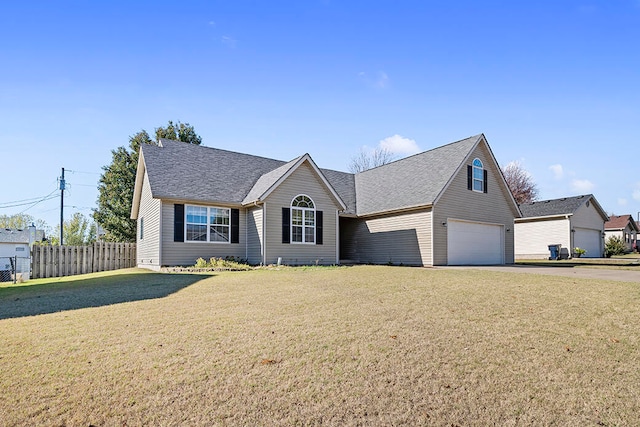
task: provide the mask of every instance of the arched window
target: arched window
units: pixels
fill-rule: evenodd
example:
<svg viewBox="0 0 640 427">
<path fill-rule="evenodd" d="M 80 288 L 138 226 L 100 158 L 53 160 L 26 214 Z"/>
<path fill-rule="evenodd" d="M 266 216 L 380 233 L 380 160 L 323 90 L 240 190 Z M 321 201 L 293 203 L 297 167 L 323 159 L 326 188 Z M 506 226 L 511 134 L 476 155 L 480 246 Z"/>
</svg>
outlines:
<svg viewBox="0 0 640 427">
<path fill-rule="evenodd" d="M 305 195 L 298 195 L 291 201 L 291 243 L 307 243 L 311 244 L 315 243 L 316 217 L 315 205 L 312 199 Z"/>
<path fill-rule="evenodd" d="M 484 192 L 484 171 L 483 164 L 481 160 L 475 157 L 472 164 L 473 168 L 473 191 Z"/>
</svg>

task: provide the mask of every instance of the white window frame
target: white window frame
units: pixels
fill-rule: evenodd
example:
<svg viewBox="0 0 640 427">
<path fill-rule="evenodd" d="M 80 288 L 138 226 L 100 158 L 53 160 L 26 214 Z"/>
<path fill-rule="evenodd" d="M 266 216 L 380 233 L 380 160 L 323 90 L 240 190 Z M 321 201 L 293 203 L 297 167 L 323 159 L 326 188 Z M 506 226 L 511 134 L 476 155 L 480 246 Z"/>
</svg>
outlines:
<svg viewBox="0 0 640 427">
<path fill-rule="evenodd" d="M 472 163 L 472 191 L 484 193 L 484 171 L 483 162 L 479 158 L 475 158 Z M 478 190 L 476 184 L 480 185 Z"/>
<path fill-rule="evenodd" d="M 189 205 L 185 204 L 184 219 L 184 241 L 187 243 L 202 243 L 225 244 L 231 244 L 231 209 L 217 206 Z M 206 225 L 206 240 L 189 240 L 187 230 L 189 225 Z M 206 224 L 192 222 L 188 222 L 187 217 L 188 219 L 189 208 L 202 208 L 206 209 Z M 211 240 L 211 230 L 213 226 L 218 227 L 226 227 L 228 231 L 227 232 L 228 239 L 225 241 L 215 240 Z M 226 216 L 228 219 L 228 224 L 215 224 L 211 223 L 212 213 L 213 210 L 222 210 L 226 211 Z"/>
<path fill-rule="evenodd" d="M 317 218 L 315 204 L 312 198 L 305 194 L 299 194 L 292 199 L 290 206 L 290 244 L 303 244 L 312 245 L 316 244 L 316 226 Z M 306 207 L 295 205 L 297 199 L 302 197 L 308 199 L 307 203 L 311 203 L 312 207 Z M 302 216 L 302 224 L 294 224 L 295 211 L 300 211 Z M 294 229 L 301 229 L 301 241 L 294 240 Z M 312 232 L 308 235 L 307 233 L 308 229 Z M 306 224 L 308 219 L 310 220 L 310 224 Z"/>
</svg>

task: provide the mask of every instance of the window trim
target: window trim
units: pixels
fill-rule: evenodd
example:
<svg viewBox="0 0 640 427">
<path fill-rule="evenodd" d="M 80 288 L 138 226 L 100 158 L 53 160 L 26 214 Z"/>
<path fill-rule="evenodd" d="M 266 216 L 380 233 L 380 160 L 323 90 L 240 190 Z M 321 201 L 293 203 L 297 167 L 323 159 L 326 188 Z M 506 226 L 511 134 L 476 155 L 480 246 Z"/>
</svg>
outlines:
<svg viewBox="0 0 640 427">
<path fill-rule="evenodd" d="M 231 212 L 232 209 L 227 207 L 190 204 L 189 204 L 184 204 L 184 221 L 183 234 L 185 243 L 206 244 L 231 244 L 232 238 L 232 228 L 231 221 L 232 217 Z M 203 225 L 204 224 L 190 223 L 187 219 L 188 211 L 190 207 L 201 208 L 206 208 L 206 216 L 207 220 L 206 224 L 206 240 L 189 240 L 188 237 L 187 228 L 189 224 Z M 228 241 L 214 241 L 210 240 L 211 232 L 211 226 L 222 226 L 228 228 Z M 229 223 L 225 225 L 223 224 L 211 224 L 211 209 L 219 209 L 226 210 L 229 219 Z"/>
<path fill-rule="evenodd" d="M 311 245 L 315 245 L 317 238 L 316 234 L 317 232 L 317 213 L 316 205 L 312 198 L 305 194 L 297 194 L 292 200 L 290 204 L 290 244 Z M 300 197 L 306 197 L 314 207 L 312 208 L 306 207 L 294 206 L 294 202 Z M 294 210 L 298 210 L 302 212 L 302 225 L 294 224 Z M 301 233 L 302 241 L 298 241 L 294 240 L 294 230 L 297 228 L 302 228 Z M 313 225 L 306 225 L 306 219 L 309 212 L 313 212 Z M 308 228 L 312 228 L 312 241 L 307 241 L 307 235 L 306 231 Z"/>
<path fill-rule="evenodd" d="M 483 163 L 479 158 L 475 158 L 472 162 L 472 191 L 482 193 L 484 193 L 485 183 L 484 171 L 484 167 Z M 476 175 L 476 171 L 479 171 L 480 179 Z M 476 183 L 478 183 L 480 188 L 478 190 L 476 187 Z M 479 163 L 479 165 L 475 163 Z"/>
</svg>

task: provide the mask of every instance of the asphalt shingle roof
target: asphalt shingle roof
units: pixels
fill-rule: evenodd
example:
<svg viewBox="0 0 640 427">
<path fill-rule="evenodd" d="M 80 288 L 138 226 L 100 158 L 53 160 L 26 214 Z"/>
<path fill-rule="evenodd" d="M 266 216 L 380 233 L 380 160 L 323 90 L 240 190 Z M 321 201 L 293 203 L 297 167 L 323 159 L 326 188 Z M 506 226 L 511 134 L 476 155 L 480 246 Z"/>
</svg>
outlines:
<svg viewBox="0 0 640 427">
<path fill-rule="evenodd" d="M 300 158 L 299 157 L 273 170 L 262 175 L 257 181 L 245 198 L 244 197 L 243 203 L 250 203 L 257 200 L 266 192 L 283 176 L 291 169 Z"/>
<path fill-rule="evenodd" d="M 163 139 L 160 146 L 145 145 L 141 147 L 153 197 L 171 199 L 183 199 L 204 202 L 249 203 L 259 198 L 298 161 L 299 157 L 288 162 L 235 152 Z M 347 206 L 346 212 L 355 213 L 355 191 L 352 174 L 321 168 L 321 172 Z"/>
<path fill-rule="evenodd" d="M 157 198 L 180 199 L 206 202 L 219 201 L 217 202 L 241 203 L 252 189 L 261 176 L 282 166 L 286 162 L 257 156 L 163 139 L 160 146 L 145 145 L 141 147 L 153 196 Z"/>
<path fill-rule="evenodd" d="M 589 193 L 587 195 L 574 196 L 548 200 L 538 201 L 531 203 L 519 205 L 523 218 L 532 217 L 541 217 L 568 214 L 572 214 L 583 204 L 594 197 Z"/>
<path fill-rule="evenodd" d="M 146 145 L 141 147 L 153 197 L 168 199 L 245 204 L 257 200 L 295 165 L 300 157 L 288 162 L 224 150 L 162 139 L 160 146 Z M 363 215 L 433 204 L 444 188 L 483 135 L 477 135 L 356 174 L 326 169 L 319 170 L 346 205 L 345 214 Z"/>
<path fill-rule="evenodd" d="M 405 158 L 355 175 L 358 215 L 363 215 L 412 207 L 433 204 L 446 185 L 468 155 L 482 137 L 482 135 L 477 135 Z"/>
<path fill-rule="evenodd" d="M 626 228 L 627 224 L 631 223 L 631 228 L 637 231 L 638 229 L 637 225 L 630 214 L 625 215 L 617 216 L 614 215 L 610 216 L 609 221 L 606 221 L 604 226 L 606 230 L 622 230 Z"/>
<path fill-rule="evenodd" d="M 0 243 L 29 243 L 29 229 L 0 229 Z M 36 230 L 36 241 L 41 241 L 45 238 L 43 230 Z"/>
</svg>

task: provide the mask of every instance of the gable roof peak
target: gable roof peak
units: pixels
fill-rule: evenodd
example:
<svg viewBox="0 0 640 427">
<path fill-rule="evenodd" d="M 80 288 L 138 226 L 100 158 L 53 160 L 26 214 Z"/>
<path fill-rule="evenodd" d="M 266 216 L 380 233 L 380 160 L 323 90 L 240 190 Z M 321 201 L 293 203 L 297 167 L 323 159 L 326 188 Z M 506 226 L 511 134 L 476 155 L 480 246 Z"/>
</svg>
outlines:
<svg viewBox="0 0 640 427">
<path fill-rule="evenodd" d="M 362 174 L 374 170 L 410 160 L 423 155 L 434 152 L 434 151 L 448 148 L 457 144 L 467 143 L 473 140 L 475 142 L 479 141 L 481 138 L 485 138 L 483 133 L 461 139 L 457 141 L 449 143 L 436 147 L 431 148 L 411 155 L 394 160 L 388 163 L 370 168 L 360 172 L 355 173 L 355 175 Z"/>
<path fill-rule="evenodd" d="M 580 207 L 590 201 L 591 201 L 596 209 L 605 220 L 608 217 L 595 198 L 592 194 L 584 194 L 582 195 L 537 201 L 519 205 L 523 218 L 541 217 L 563 215 L 571 215 Z"/>
</svg>

